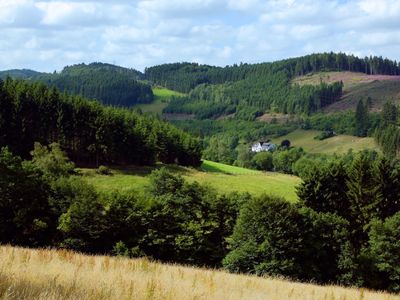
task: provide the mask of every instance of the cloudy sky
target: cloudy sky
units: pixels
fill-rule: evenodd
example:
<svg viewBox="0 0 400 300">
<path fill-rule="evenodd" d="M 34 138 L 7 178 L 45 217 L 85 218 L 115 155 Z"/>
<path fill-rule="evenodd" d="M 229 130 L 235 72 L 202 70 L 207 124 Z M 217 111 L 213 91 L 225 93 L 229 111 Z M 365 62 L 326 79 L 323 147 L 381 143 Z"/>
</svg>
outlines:
<svg viewBox="0 0 400 300">
<path fill-rule="evenodd" d="M 359 56 L 379 55 L 400 61 L 400 0 L 170 0 L 69 1 L 0 0 L 0 70 L 15 68 L 29 68 L 41 71 L 61 70 L 63 66 L 83 62 L 102 61 L 142 70 L 146 67 L 167 62 L 190 61 L 223 66 L 229 64 L 244 62 L 264 62 L 316 52 L 330 51 L 352 53 Z"/>
</svg>

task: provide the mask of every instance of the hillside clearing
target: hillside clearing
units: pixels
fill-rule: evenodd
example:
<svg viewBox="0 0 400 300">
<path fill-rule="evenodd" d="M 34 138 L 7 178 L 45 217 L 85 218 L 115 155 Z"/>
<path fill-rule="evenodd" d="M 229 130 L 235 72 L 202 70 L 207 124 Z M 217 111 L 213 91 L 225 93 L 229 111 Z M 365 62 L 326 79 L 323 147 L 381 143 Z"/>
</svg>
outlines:
<svg viewBox="0 0 400 300">
<path fill-rule="evenodd" d="M 119 299 L 268 299 L 337 299 L 392 300 L 399 299 L 399 296 L 359 289 L 351 289 L 334 286 L 319 286 L 310 284 L 296 283 L 282 280 L 252 276 L 229 274 L 221 271 L 209 270 L 151 262 L 145 258 L 135 259 L 128 259 L 119 257 L 97 256 L 91 256 L 74 253 L 66 250 L 34 250 L 4 246 L 0 248 L 0 299 Z"/>
<path fill-rule="evenodd" d="M 368 83 L 355 86 L 346 91 L 345 92 L 341 100 L 332 104 L 324 109 L 325 112 L 331 113 L 339 111 L 348 110 L 355 110 L 358 102 L 361 99 L 367 100 L 369 96 L 371 99 L 371 111 L 380 111 L 385 103 L 389 101 L 395 104 L 400 104 L 400 81 L 390 80 L 392 81 L 375 81 Z"/>
<path fill-rule="evenodd" d="M 346 153 L 349 149 L 353 149 L 353 151 L 359 151 L 367 149 L 379 150 L 373 138 L 369 137 L 362 138 L 353 136 L 345 135 L 340 135 L 320 141 L 313 138 L 322 131 L 310 130 L 296 130 L 284 136 L 277 138 L 272 138 L 272 142 L 280 144 L 280 142 L 286 139 L 290 141 L 292 146 L 301 147 L 306 151 L 310 153 L 338 154 L 342 154 Z"/>
<path fill-rule="evenodd" d="M 318 72 L 298 77 L 292 80 L 292 83 L 302 85 L 310 84 L 311 85 L 317 85 L 322 81 L 328 83 L 332 83 L 338 81 L 343 81 L 344 85 L 344 93 L 341 100 L 325 108 L 324 111 L 330 113 L 346 110 L 355 110 L 357 104 L 360 99 L 366 100 L 369 96 L 371 98 L 372 110 L 379 111 L 385 102 L 390 101 L 394 103 L 400 103 L 400 76 L 380 75 L 368 75 L 363 73 L 351 72 Z"/>
<path fill-rule="evenodd" d="M 236 167 L 205 160 L 199 169 L 188 168 L 176 166 L 165 166 L 175 173 L 183 176 L 187 181 L 192 182 L 196 181 L 202 184 L 208 185 L 214 188 L 221 193 L 238 192 L 247 192 L 253 195 L 260 195 L 264 193 L 280 196 L 290 201 L 296 201 L 297 197 L 295 188 L 301 181 L 298 177 L 279 173 L 269 172 L 264 172 Z M 97 175 L 94 170 L 87 169 L 83 170 L 85 180 L 96 187 L 100 191 L 106 192 L 117 191 L 131 191 L 143 192 L 149 184 L 148 176 L 154 168 L 133 166 L 126 168 L 114 168 L 112 176 Z M 157 168 L 161 167 L 163 165 L 158 165 Z"/>
<path fill-rule="evenodd" d="M 170 99 L 172 96 L 179 97 L 184 96 L 184 94 L 161 87 L 153 87 L 154 100 L 152 103 L 146 104 L 140 104 L 135 106 L 135 108 L 139 108 L 140 109 L 144 112 L 148 112 L 153 113 L 159 115 L 161 115 L 164 108 L 167 106 Z"/>
<path fill-rule="evenodd" d="M 400 76 L 382 75 L 368 75 L 364 73 L 344 71 L 345 72 L 323 72 L 311 73 L 303 76 L 297 77 L 291 81 L 293 83 L 303 85 L 318 85 L 321 81 L 328 83 L 333 83 L 339 81 L 343 81 L 345 91 L 355 86 L 376 81 L 400 81 Z"/>
<path fill-rule="evenodd" d="M 277 113 L 264 113 L 262 116 L 255 118 L 259 121 L 263 122 L 272 123 L 274 122 L 278 124 L 283 124 L 291 120 L 292 116 L 291 116 L 287 114 Z"/>
</svg>

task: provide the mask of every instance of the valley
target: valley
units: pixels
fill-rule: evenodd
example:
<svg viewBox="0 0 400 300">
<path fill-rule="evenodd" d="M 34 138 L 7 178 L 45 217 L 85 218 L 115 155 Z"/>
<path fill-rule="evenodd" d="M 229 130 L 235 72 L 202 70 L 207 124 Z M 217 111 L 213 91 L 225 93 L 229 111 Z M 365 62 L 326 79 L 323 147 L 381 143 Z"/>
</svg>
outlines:
<svg viewBox="0 0 400 300">
<path fill-rule="evenodd" d="M 381 57 L 359 58 L 350 54 L 329 52 L 255 64 L 236 64 L 223 67 L 188 62 L 168 63 L 145 68 L 144 72 L 101 62 L 73 64 L 53 73 L 44 73 L 20 68 L 0 73 L 0 196 L 0 299 L 51 298 L 127 299 L 131 297 L 154 299 L 169 298 L 218 299 L 227 295 L 231 298 L 316 299 L 397 299 L 395 293 L 400 291 L 399 266 L 400 187 L 398 183 L 400 143 L 400 114 L 398 106 L 400 64 Z M 99 281 L 93 286 L 93 273 L 99 274 Z"/>
<path fill-rule="evenodd" d="M 65 0 L 0 0 L 0 300 L 367 300 L 400 300 L 400 0 L 147 0 L 125 1 Z"/>
</svg>

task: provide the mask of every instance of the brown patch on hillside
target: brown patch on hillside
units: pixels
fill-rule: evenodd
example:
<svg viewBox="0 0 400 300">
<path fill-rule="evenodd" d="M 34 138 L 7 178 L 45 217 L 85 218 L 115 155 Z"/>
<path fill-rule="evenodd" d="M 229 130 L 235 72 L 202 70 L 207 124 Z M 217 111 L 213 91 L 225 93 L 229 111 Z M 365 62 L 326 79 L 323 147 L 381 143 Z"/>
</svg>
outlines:
<svg viewBox="0 0 400 300">
<path fill-rule="evenodd" d="M 351 72 L 321 72 L 317 73 L 313 73 L 293 79 L 291 83 L 302 85 L 317 85 L 322 81 L 328 83 L 333 83 L 341 80 L 344 84 L 343 95 L 341 100 L 323 109 L 323 111 L 327 113 L 331 113 L 348 110 L 355 110 L 357 104 L 360 99 L 366 99 L 371 98 L 371 111 L 380 111 L 385 103 L 388 101 L 395 103 L 400 104 L 400 76 L 382 75 L 368 75 L 363 73 Z"/>
<path fill-rule="evenodd" d="M 389 101 L 395 104 L 400 104 L 400 80 L 390 79 L 392 80 L 375 80 L 371 82 L 357 85 L 344 92 L 341 100 L 325 108 L 323 112 L 331 113 L 339 111 L 350 110 L 355 110 L 358 102 L 362 98 L 365 102 L 369 97 L 371 100 L 371 104 L 370 111 L 376 112 L 381 110 L 384 104 Z"/>
<path fill-rule="evenodd" d="M 285 123 L 289 120 L 293 119 L 293 116 L 287 115 L 289 114 L 275 113 L 266 113 L 261 116 L 255 119 L 262 122 L 272 123 L 275 122 L 279 124 L 281 124 Z"/>
<path fill-rule="evenodd" d="M 321 80 L 327 83 L 333 83 L 339 81 L 343 81 L 345 91 L 357 85 L 363 84 L 370 83 L 377 80 L 380 81 L 400 81 L 400 76 L 384 75 L 369 75 L 362 73 L 354 72 L 350 72 L 325 72 L 313 73 L 293 79 L 292 83 L 303 85 L 315 85 L 319 84 Z"/>
</svg>

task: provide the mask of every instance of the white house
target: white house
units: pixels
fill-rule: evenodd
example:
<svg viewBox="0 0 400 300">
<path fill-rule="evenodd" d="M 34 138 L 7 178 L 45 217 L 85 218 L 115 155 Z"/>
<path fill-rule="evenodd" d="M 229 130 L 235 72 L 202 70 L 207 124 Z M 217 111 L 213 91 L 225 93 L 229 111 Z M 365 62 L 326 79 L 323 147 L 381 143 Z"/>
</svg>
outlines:
<svg viewBox="0 0 400 300">
<path fill-rule="evenodd" d="M 267 152 L 276 150 L 276 145 L 272 143 L 268 142 L 261 141 L 252 145 L 251 150 L 253 152 Z"/>
</svg>

